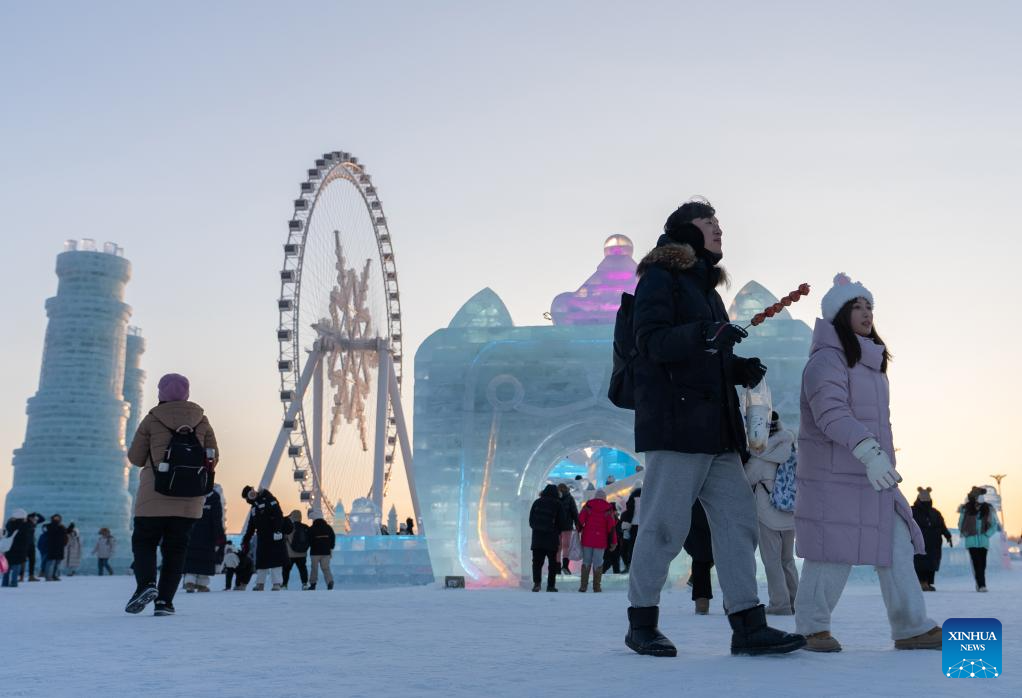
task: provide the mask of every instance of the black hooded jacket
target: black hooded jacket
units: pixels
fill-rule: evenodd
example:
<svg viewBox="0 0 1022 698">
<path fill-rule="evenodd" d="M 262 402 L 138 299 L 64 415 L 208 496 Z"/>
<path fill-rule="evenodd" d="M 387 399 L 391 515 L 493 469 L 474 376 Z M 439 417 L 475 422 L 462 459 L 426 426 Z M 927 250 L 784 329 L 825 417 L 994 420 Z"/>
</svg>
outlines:
<svg viewBox="0 0 1022 698">
<path fill-rule="evenodd" d="M 267 569 L 286 566 L 288 559 L 288 553 L 284 536 L 292 530 L 291 519 L 284 517 L 278 501 L 269 491 L 263 489 L 252 503 L 252 511 L 243 538 L 243 550 L 247 551 L 248 546 L 253 536 L 257 538 L 256 553 L 256 569 Z"/>
<path fill-rule="evenodd" d="M 324 519 L 316 518 L 310 527 L 310 553 L 314 556 L 320 556 L 331 555 L 336 543 L 336 534 L 329 524 Z"/>
<path fill-rule="evenodd" d="M 558 551 L 560 540 L 560 533 L 569 524 L 568 518 L 560 501 L 557 487 L 552 484 L 548 484 L 541 493 L 539 498 L 533 503 L 530 511 L 529 522 L 532 533 L 531 549 L 535 551 L 554 552 Z"/>
<path fill-rule="evenodd" d="M 932 506 L 932 501 L 923 502 L 917 499 L 912 506 L 913 518 L 919 526 L 923 536 L 926 551 L 924 555 L 914 555 L 914 563 L 918 571 L 939 571 L 942 555 L 942 538 L 950 541 L 951 535 L 947 528 L 941 512 Z"/>
<path fill-rule="evenodd" d="M 33 546 L 32 533 L 34 526 L 24 519 L 11 519 L 6 522 L 5 530 L 8 536 L 13 536 L 11 548 L 4 555 L 10 564 L 21 564 L 27 560 Z"/>
<path fill-rule="evenodd" d="M 50 560 L 63 560 L 67 541 L 67 529 L 62 523 L 55 523 L 51 521 L 43 527 L 46 534 L 47 558 Z"/>
<path fill-rule="evenodd" d="M 639 354 L 634 363 L 635 397 L 635 435 L 637 452 L 667 450 L 685 453 L 716 454 L 736 451 L 746 456 L 746 440 L 735 387 L 749 382 L 747 360 L 729 352 L 709 353 L 705 343 L 705 330 L 711 324 L 730 320 L 716 287 L 726 279 L 724 272 L 696 254 L 691 245 L 678 245 L 663 236 L 660 242 L 639 264 L 637 272 L 640 278 L 635 295 L 633 326 Z"/>
</svg>

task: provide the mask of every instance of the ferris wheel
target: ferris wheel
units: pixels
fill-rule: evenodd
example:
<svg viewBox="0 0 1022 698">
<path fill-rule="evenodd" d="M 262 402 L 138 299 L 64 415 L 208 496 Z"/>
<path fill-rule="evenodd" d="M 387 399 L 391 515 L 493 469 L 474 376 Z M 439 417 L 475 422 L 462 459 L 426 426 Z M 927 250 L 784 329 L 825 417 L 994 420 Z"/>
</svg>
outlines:
<svg viewBox="0 0 1022 698">
<path fill-rule="evenodd" d="M 285 416 L 260 484 L 268 488 L 286 450 L 301 500 L 309 504 L 309 513 L 332 520 L 336 502 L 368 497 L 381 511 L 398 447 L 408 473 L 416 519 L 420 518 L 411 470 L 411 452 L 400 399 L 403 360 L 400 294 L 391 237 L 378 192 L 364 166 L 350 153 L 337 151 L 324 154 L 306 174 L 289 223 L 278 296 L 279 396 Z"/>
</svg>

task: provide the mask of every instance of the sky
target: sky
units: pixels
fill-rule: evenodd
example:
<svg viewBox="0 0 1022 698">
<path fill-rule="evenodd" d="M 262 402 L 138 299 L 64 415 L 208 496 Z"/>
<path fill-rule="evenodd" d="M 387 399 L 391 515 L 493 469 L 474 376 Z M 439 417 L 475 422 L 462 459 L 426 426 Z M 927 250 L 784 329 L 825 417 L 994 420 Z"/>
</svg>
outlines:
<svg viewBox="0 0 1022 698">
<path fill-rule="evenodd" d="M 936 504 L 950 520 L 968 488 L 1004 472 L 1005 511 L 1012 534 L 1022 527 L 1022 470 L 1012 434 L 1022 414 L 1021 331 L 1015 319 L 1020 242 L 1017 203 L 1022 184 L 1021 8 L 1015 3 L 887 2 L 648 2 L 641 5 L 603 2 L 305 2 L 300 9 L 267 2 L 69 3 L 0 1 L 0 226 L 7 311 L 0 368 L 0 453 L 9 454 L 24 440 L 25 400 L 36 391 L 46 319 L 43 302 L 55 293 L 54 259 L 66 237 L 117 241 L 134 266 L 126 297 L 146 338 L 147 400 L 154 403 L 156 379 L 170 370 L 186 374 L 219 433 L 231 528 L 242 525 L 240 487 L 258 479 L 279 426 L 276 326 L 281 250 L 299 183 L 315 158 L 332 149 L 356 153 L 373 174 L 390 223 L 401 286 L 407 357 L 482 287 L 497 291 L 519 325 L 541 324 L 554 295 L 579 286 L 599 263 L 602 241 L 612 233 L 626 234 L 645 252 L 676 205 L 698 193 L 714 202 L 724 231 L 725 264 L 738 284 L 754 278 L 779 295 L 808 280 L 820 292 L 792 312 L 812 325 L 821 294 L 841 270 L 869 286 L 876 299 L 876 324 L 896 358 L 890 371 L 895 442 L 910 501 L 917 485 L 932 486 Z M 403 518 L 410 512 L 403 479 L 396 478 L 390 499 Z M 286 508 L 296 501 L 286 472 L 272 486 Z M 0 464 L 0 493 L 9 489 L 13 470 Z M 407 381 L 404 402 L 410 416 L 413 384 Z"/>
</svg>

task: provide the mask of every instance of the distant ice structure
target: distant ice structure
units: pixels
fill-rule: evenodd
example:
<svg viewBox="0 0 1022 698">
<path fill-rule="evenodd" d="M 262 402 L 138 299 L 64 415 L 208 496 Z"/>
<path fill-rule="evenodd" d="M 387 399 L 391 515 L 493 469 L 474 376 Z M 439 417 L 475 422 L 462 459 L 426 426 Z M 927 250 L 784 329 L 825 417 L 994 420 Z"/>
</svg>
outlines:
<svg viewBox="0 0 1022 698">
<path fill-rule="evenodd" d="M 65 242 L 65 251 L 57 257 L 56 267 L 59 283 L 56 296 L 46 300 L 48 322 L 38 392 L 28 400 L 26 437 L 23 446 L 13 452 L 14 484 L 6 498 L 6 514 L 19 507 L 48 516 L 60 512 L 66 524 L 74 521 L 83 538 L 83 550 L 90 550 L 100 527 L 109 527 L 119 543 L 112 567 L 126 573 L 130 559 L 131 502 L 125 444 L 125 429 L 131 406 L 124 400 L 126 353 L 128 349 L 127 322 L 132 310 L 122 299 L 132 269 L 119 246 L 107 242 L 99 252 L 93 240 Z M 133 399 L 145 376 L 137 368 L 138 344 L 133 342 L 131 389 Z M 93 569 L 84 564 L 83 573 Z"/>
<path fill-rule="evenodd" d="M 355 536 L 371 536 L 380 535 L 382 522 L 381 513 L 377 508 L 373 501 L 367 498 L 358 498 L 353 501 L 348 517 L 350 528 L 350 535 Z"/>
<path fill-rule="evenodd" d="M 330 563 L 336 586 L 340 588 L 387 586 L 414 586 L 431 584 L 434 580 L 426 540 L 418 536 L 349 535 L 339 536 Z"/>
<path fill-rule="evenodd" d="M 123 388 L 123 397 L 129 404 L 130 410 L 125 429 L 125 442 L 128 447 L 141 419 L 141 414 L 144 409 L 144 385 L 146 374 L 141 368 L 141 355 L 145 352 L 146 344 L 139 328 L 135 327 L 128 327 L 126 342 L 125 368 Z M 139 474 L 142 469 L 135 467 L 129 467 L 128 491 L 133 497 L 137 491 Z"/>
</svg>

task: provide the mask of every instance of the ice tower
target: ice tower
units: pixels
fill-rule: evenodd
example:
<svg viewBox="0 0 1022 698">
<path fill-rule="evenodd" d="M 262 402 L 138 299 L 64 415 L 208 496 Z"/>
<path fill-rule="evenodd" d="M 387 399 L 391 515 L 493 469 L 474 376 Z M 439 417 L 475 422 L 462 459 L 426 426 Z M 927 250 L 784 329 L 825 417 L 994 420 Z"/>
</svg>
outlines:
<svg viewBox="0 0 1022 698">
<path fill-rule="evenodd" d="M 28 400 L 26 437 L 22 448 L 15 450 L 13 486 L 6 498 L 6 513 L 18 507 L 48 515 L 62 513 L 65 523 L 74 521 L 81 532 L 84 551 L 90 550 L 99 528 L 109 527 L 119 542 L 113 567 L 125 572 L 130 555 L 131 496 L 127 488 L 128 474 L 125 445 L 125 426 L 130 406 L 123 400 L 127 323 L 132 309 L 122 300 L 131 269 L 120 247 L 108 242 L 100 252 L 91 239 L 65 242 L 65 251 L 57 257 L 56 271 L 59 281 L 57 294 L 46 302 L 48 321 L 38 393 Z"/>
<path fill-rule="evenodd" d="M 128 327 L 126 341 L 125 366 L 123 389 L 123 399 L 129 403 L 130 410 L 125 429 L 125 443 L 130 446 L 130 442 L 134 435 L 141 420 L 141 414 L 143 409 L 144 393 L 145 371 L 141 369 L 141 356 L 145 352 L 146 344 L 139 327 Z M 128 492 L 133 498 L 137 490 L 140 468 L 129 467 Z"/>
</svg>

